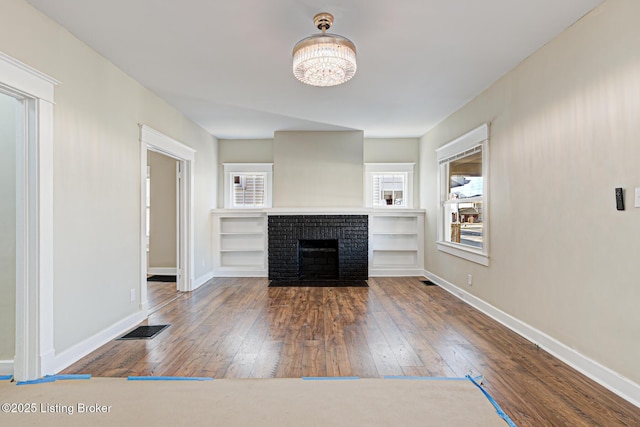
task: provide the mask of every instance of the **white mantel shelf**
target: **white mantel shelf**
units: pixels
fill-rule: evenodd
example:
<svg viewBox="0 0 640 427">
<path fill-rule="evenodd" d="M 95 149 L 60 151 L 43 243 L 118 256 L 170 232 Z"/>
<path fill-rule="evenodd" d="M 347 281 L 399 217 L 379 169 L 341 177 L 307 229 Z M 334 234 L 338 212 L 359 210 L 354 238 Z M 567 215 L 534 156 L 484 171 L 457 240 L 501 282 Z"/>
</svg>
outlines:
<svg viewBox="0 0 640 427">
<path fill-rule="evenodd" d="M 268 277 L 268 217 L 278 215 L 368 215 L 369 221 L 368 254 L 369 276 L 422 276 L 424 269 L 424 224 L 426 211 L 423 209 L 387 208 L 328 207 L 292 207 L 288 208 L 244 209 L 212 209 L 213 221 L 214 273 L 216 277 Z"/>
</svg>

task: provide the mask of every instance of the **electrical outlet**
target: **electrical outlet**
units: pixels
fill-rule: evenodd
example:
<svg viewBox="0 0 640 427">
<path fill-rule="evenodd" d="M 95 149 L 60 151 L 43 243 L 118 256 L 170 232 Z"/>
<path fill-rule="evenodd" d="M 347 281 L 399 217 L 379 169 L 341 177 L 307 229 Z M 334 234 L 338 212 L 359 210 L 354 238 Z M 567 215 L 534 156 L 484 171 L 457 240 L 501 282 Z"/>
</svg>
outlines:
<svg viewBox="0 0 640 427">
<path fill-rule="evenodd" d="M 470 274 L 468 274 L 468 285 L 471 286 L 472 286 L 473 282 L 473 276 Z"/>
<path fill-rule="evenodd" d="M 136 294 L 135 289 L 131 289 L 130 292 L 130 302 L 135 302 L 136 298 Z"/>
</svg>

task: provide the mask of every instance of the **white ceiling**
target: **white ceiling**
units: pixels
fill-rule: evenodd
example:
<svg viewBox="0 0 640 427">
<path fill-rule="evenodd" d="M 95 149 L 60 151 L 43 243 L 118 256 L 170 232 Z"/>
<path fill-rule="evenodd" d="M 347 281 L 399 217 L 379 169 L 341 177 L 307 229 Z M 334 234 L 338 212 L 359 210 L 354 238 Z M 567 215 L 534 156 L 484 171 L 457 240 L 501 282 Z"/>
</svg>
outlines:
<svg viewBox="0 0 640 427">
<path fill-rule="evenodd" d="M 33 5 L 59 23 L 132 77 L 219 138 L 272 138 L 275 130 L 363 130 L 366 137 L 419 137 L 475 96 L 602 1 L 600 0 L 228 0 L 27 0 Z M 357 45 L 358 70 L 354 78 L 346 84 L 328 88 L 310 87 L 297 81 L 291 71 L 291 51 L 296 42 L 317 32 L 311 19 L 318 12 L 331 12 L 335 18 L 331 32 L 347 37 Z"/>
</svg>

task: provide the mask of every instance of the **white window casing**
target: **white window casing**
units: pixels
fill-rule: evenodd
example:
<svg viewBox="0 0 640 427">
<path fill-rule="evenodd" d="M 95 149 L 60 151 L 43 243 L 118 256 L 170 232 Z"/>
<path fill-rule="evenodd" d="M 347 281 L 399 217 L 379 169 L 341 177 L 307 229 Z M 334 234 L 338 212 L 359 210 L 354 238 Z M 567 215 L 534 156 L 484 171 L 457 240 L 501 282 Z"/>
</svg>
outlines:
<svg viewBox="0 0 640 427">
<path fill-rule="evenodd" d="M 437 149 L 436 153 L 438 165 L 438 185 L 437 189 L 439 198 L 437 246 L 438 250 L 457 256 L 482 265 L 489 266 L 489 206 L 488 199 L 489 177 L 489 124 L 484 124 Z M 450 187 L 451 177 L 449 173 L 449 165 L 466 157 L 474 156 L 480 153 L 482 157 L 482 178 L 476 180 L 477 190 L 472 192 L 460 193 L 453 193 Z M 473 241 L 474 237 L 468 237 L 466 243 L 459 236 L 456 242 L 452 236 L 461 233 L 466 225 L 473 226 L 473 218 L 469 218 L 469 223 L 461 222 L 460 218 L 472 216 L 476 217 L 479 210 L 481 215 L 480 238 L 477 242 Z M 461 176 L 462 182 L 458 185 L 465 186 L 470 180 Z"/>
</svg>

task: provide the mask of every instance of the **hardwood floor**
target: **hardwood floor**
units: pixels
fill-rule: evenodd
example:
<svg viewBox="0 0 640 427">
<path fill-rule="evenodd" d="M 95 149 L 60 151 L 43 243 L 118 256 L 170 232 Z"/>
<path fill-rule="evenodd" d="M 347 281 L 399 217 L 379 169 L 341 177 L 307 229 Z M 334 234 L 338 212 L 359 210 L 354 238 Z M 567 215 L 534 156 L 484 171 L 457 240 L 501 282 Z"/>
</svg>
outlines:
<svg viewBox="0 0 640 427">
<path fill-rule="evenodd" d="M 147 281 L 147 298 L 149 310 L 149 313 L 153 313 L 183 295 L 179 293 L 176 288 L 176 282 L 163 282 Z"/>
<path fill-rule="evenodd" d="M 89 373 L 96 376 L 161 375 L 190 376 L 210 376 L 216 378 L 262 378 L 316 376 L 345 376 L 378 377 L 388 375 L 461 377 L 483 375 L 485 388 L 518 426 L 640 426 L 640 409 L 620 398 L 480 312 L 470 307 L 437 286 L 425 286 L 416 278 L 370 278 L 368 288 L 267 288 L 267 279 L 243 278 L 239 279 L 218 279 L 190 294 L 183 294 L 151 315 L 148 324 L 171 323 L 170 327 L 150 341 L 112 341 L 67 369 L 62 373 Z"/>
</svg>

